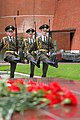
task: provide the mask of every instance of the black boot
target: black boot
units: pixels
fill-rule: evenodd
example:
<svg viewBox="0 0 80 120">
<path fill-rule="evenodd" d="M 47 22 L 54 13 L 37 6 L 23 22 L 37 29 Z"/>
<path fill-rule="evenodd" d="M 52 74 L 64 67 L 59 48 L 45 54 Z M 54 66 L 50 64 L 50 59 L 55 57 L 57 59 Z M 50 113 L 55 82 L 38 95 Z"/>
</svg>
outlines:
<svg viewBox="0 0 80 120">
<path fill-rule="evenodd" d="M 40 68 L 40 58 L 39 60 L 38 58 L 37 63 L 38 68 Z"/>
<path fill-rule="evenodd" d="M 58 68 L 58 62 L 57 60 L 54 64 L 54 67 Z"/>
<path fill-rule="evenodd" d="M 33 78 L 33 74 L 30 74 L 30 78 Z"/>
<path fill-rule="evenodd" d="M 20 63 L 20 58 L 15 58 L 12 60 L 16 63 Z"/>
<path fill-rule="evenodd" d="M 58 61 L 52 62 L 54 61 L 48 61 L 48 64 L 57 68 L 58 68 Z"/>
<path fill-rule="evenodd" d="M 34 60 L 30 61 L 39 68 L 40 68 L 40 67 L 39 63 Z"/>
<path fill-rule="evenodd" d="M 55 65 L 55 67 L 58 68 L 58 61 L 59 61 L 57 57 L 54 59 Z"/>
<path fill-rule="evenodd" d="M 42 77 L 46 77 L 46 75 L 42 75 Z"/>
</svg>

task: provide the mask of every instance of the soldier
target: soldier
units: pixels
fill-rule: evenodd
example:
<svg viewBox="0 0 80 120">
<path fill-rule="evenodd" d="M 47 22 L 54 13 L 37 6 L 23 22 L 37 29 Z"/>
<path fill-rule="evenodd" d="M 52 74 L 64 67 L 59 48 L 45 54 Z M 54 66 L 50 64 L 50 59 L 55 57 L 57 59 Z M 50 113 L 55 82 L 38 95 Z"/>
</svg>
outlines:
<svg viewBox="0 0 80 120">
<path fill-rule="evenodd" d="M 28 38 L 23 40 L 24 42 L 23 47 L 25 55 L 25 57 L 29 62 L 30 60 L 30 77 L 31 79 L 34 75 L 34 71 L 35 65 L 39 68 L 40 67 L 39 62 L 36 61 L 36 56 L 35 51 L 32 51 L 30 54 L 28 51 L 30 47 L 30 45 L 31 47 L 34 42 L 35 42 L 35 38 L 34 40 L 33 35 L 35 31 L 35 30 L 31 28 L 27 30 L 26 31 L 27 36 L 28 34 Z"/>
<path fill-rule="evenodd" d="M 46 24 L 43 25 L 38 28 L 41 30 L 42 36 L 38 37 L 33 45 L 30 47 L 29 52 L 30 52 L 35 49 L 37 50 L 37 55 L 39 60 L 43 62 L 43 66 L 42 70 L 43 74 L 42 72 L 42 77 L 46 77 L 47 72 L 48 68 L 48 64 L 56 68 L 58 68 L 58 62 L 56 58 L 55 58 L 53 62 L 52 57 L 53 56 L 49 57 L 49 53 L 52 54 L 50 53 L 54 52 L 53 44 L 51 39 L 52 38 L 48 36 L 47 33 L 49 30 L 49 26 Z"/>
<path fill-rule="evenodd" d="M 4 55 L 4 61 L 11 63 L 10 64 L 10 78 L 14 78 L 14 73 L 16 68 L 17 62 L 20 62 L 20 58 L 18 58 L 18 54 L 16 52 L 16 43 L 15 39 L 13 35 L 14 35 L 14 30 L 15 30 L 14 26 L 10 25 L 5 28 L 6 36 L 7 37 L 3 37 L 0 42 L 0 51 L 1 49 Z"/>
</svg>

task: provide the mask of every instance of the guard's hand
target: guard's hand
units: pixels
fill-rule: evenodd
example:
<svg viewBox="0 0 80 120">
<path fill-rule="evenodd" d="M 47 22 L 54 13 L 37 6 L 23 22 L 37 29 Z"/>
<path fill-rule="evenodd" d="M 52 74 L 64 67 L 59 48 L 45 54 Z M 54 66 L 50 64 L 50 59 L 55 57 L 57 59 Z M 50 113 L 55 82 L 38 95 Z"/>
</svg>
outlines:
<svg viewBox="0 0 80 120">
<path fill-rule="evenodd" d="M 15 55 L 18 56 L 18 54 L 19 53 L 15 52 Z"/>
<path fill-rule="evenodd" d="M 27 54 L 31 52 L 27 51 L 26 51 Z"/>
<path fill-rule="evenodd" d="M 51 54 L 51 52 L 47 53 L 48 56 L 52 55 Z"/>
</svg>

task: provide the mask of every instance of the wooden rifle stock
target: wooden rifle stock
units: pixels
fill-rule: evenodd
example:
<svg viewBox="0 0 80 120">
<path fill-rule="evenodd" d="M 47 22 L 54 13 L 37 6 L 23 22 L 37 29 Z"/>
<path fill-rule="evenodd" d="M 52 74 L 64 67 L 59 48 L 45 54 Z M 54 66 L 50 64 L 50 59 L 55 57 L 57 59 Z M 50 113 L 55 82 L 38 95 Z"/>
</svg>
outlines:
<svg viewBox="0 0 80 120">
<path fill-rule="evenodd" d="M 14 17 L 15 27 L 15 34 L 16 46 L 16 51 L 18 54 L 18 45 L 17 34 L 17 26 L 16 21 L 16 17 Z"/>
</svg>

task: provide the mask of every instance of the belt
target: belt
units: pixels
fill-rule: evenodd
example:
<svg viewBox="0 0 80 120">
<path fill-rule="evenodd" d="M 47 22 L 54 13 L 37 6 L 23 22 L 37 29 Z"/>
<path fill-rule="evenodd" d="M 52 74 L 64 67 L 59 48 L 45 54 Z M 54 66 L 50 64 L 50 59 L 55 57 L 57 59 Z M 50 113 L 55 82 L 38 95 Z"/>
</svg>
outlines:
<svg viewBox="0 0 80 120">
<path fill-rule="evenodd" d="M 37 51 L 44 52 L 48 52 L 48 50 L 44 49 L 40 49 Z"/>
<path fill-rule="evenodd" d="M 15 51 L 6 51 L 6 53 L 15 53 Z"/>
<path fill-rule="evenodd" d="M 15 51 L 8 50 L 5 52 L 9 52 L 14 53 Z"/>
</svg>

